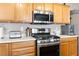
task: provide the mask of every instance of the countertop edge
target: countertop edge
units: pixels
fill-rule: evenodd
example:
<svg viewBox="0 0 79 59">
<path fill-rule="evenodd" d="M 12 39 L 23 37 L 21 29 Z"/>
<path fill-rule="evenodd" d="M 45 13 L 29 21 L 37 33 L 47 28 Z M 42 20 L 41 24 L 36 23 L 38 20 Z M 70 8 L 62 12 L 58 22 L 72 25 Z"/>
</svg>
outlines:
<svg viewBox="0 0 79 59">
<path fill-rule="evenodd" d="M 58 37 L 63 38 L 67 38 L 74 37 L 78 37 L 78 35 L 71 35 L 73 36 L 67 35 L 61 35 Z"/>
<path fill-rule="evenodd" d="M 23 42 L 28 41 L 37 40 L 35 38 L 31 37 L 26 37 L 28 38 L 16 39 L 0 39 L 0 43 L 10 43 L 19 42 Z"/>
</svg>

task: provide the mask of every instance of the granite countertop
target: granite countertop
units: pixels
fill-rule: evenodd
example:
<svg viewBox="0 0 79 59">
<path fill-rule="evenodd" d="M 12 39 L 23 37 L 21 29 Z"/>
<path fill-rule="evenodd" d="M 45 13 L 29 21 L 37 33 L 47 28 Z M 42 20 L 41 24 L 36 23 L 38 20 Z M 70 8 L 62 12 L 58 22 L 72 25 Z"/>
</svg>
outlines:
<svg viewBox="0 0 79 59">
<path fill-rule="evenodd" d="M 28 41 L 33 40 L 37 40 L 33 37 L 25 37 L 27 38 L 23 38 L 11 39 L 0 39 L 0 43 L 8 43 L 17 42 Z"/>
<path fill-rule="evenodd" d="M 59 35 L 60 38 L 65 38 L 74 37 L 78 37 L 78 35 Z"/>
</svg>

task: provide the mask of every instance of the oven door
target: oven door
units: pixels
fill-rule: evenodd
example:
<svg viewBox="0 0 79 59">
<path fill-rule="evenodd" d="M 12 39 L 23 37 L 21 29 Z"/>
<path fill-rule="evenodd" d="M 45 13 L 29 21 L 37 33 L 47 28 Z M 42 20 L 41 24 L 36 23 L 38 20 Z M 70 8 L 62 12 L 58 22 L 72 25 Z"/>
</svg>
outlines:
<svg viewBox="0 0 79 59">
<path fill-rule="evenodd" d="M 37 53 L 38 51 L 38 56 L 59 56 L 59 43 L 55 43 L 57 44 L 51 44 L 39 46 L 38 44 L 38 46 Z"/>
</svg>

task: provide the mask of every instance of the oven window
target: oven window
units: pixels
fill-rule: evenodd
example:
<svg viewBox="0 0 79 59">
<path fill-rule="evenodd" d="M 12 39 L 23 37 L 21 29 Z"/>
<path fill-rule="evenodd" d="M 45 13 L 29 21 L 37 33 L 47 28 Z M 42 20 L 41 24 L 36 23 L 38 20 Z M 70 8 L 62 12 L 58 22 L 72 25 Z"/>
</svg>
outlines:
<svg viewBox="0 0 79 59">
<path fill-rule="evenodd" d="M 37 13 L 35 14 L 34 15 L 34 20 L 41 21 L 49 21 L 49 14 L 41 14 Z"/>
<path fill-rule="evenodd" d="M 52 45 L 54 46 L 50 46 L 40 47 L 40 56 L 59 56 L 59 45 Z"/>
</svg>

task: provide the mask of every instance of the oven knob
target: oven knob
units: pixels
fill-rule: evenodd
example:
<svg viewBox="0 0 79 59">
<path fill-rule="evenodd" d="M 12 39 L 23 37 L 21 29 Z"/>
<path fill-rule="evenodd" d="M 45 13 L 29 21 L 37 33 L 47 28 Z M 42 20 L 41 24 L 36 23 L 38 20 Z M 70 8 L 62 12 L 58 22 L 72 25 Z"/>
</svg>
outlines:
<svg viewBox="0 0 79 59">
<path fill-rule="evenodd" d="M 47 43 L 49 41 L 45 40 L 44 42 Z"/>
<path fill-rule="evenodd" d="M 59 41 L 59 39 L 56 40 Z"/>
<path fill-rule="evenodd" d="M 54 39 L 50 39 L 50 42 L 54 42 Z"/>
<path fill-rule="evenodd" d="M 41 43 L 42 42 L 38 40 L 37 43 Z"/>
</svg>

